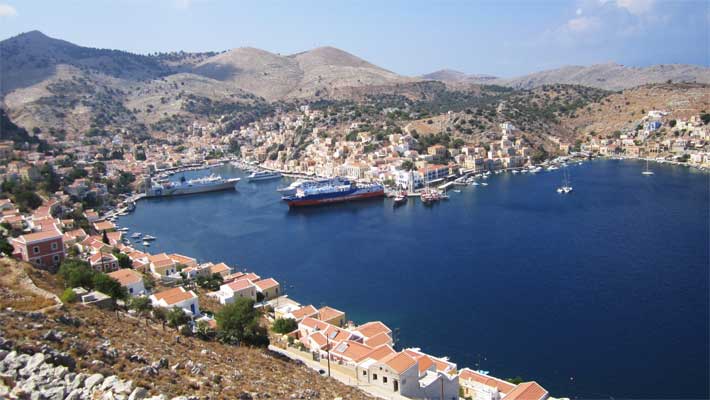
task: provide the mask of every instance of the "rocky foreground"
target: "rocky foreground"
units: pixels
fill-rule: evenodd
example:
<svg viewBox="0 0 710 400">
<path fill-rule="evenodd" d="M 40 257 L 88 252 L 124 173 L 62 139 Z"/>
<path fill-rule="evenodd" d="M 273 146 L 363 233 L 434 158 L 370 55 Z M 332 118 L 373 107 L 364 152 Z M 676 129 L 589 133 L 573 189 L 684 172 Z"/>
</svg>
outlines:
<svg viewBox="0 0 710 400">
<path fill-rule="evenodd" d="M 41 312 L 9 306 L 5 300 L 0 299 L 0 398 L 21 399 L 235 399 L 363 399 L 370 398 L 361 391 L 325 377 L 299 363 L 264 349 L 231 346 L 179 335 L 177 331 L 124 313 L 109 312 L 82 305 L 65 305 L 58 308 L 48 307 Z M 53 276 L 34 270 L 32 280 L 51 292 L 57 292 L 48 284 Z M 12 296 L 18 285 L 8 286 L 0 279 L 0 288 L 4 294 Z"/>
</svg>

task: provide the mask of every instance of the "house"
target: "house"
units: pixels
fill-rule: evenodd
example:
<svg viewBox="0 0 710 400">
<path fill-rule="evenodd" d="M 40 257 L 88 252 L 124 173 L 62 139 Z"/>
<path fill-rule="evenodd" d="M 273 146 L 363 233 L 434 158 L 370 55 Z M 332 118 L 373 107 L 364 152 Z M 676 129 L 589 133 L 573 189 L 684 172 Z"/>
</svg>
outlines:
<svg viewBox="0 0 710 400">
<path fill-rule="evenodd" d="M 538 384 L 533 381 L 531 382 L 525 382 L 521 383 L 514 389 L 505 396 L 505 400 L 545 400 L 549 398 L 549 392 L 542 387 Z"/>
<path fill-rule="evenodd" d="M 291 318 L 299 322 L 308 317 L 316 318 L 318 314 L 318 310 L 312 305 L 308 305 L 300 308 L 294 311 L 289 314 L 284 315 L 284 318 Z"/>
<path fill-rule="evenodd" d="M 468 368 L 464 368 L 460 371 L 459 378 L 459 384 L 463 393 L 463 397 L 470 398 L 473 400 L 500 400 L 516 388 L 516 385 L 500 379 L 479 373 Z"/>
<path fill-rule="evenodd" d="M 222 276 L 223 277 L 225 277 L 231 273 L 231 270 L 229 266 L 224 263 L 218 263 L 220 264 L 211 265 L 210 268 L 210 274 L 218 274 Z"/>
<path fill-rule="evenodd" d="M 12 239 L 12 244 L 14 248 L 14 256 L 19 259 L 30 263 L 39 268 L 52 269 L 57 268 L 65 257 L 65 251 L 62 233 L 55 229 L 45 231 L 37 232 L 19 236 L 18 238 Z"/>
<path fill-rule="evenodd" d="M 350 340 L 345 340 L 339 343 L 336 342 L 331 348 L 330 353 L 331 360 L 350 365 L 354 367 L 368 355 L 373 349 L 368 346 L 358 342 Z"/>
<path fill-rule="evenodd" d="M 193 258 L 182 255 L 175 253 L 167 256 L 177 265 L 181 265 L 187 268 L 196 268 L 197 266 L 197 260 Z"/>
<path fill-rule="evenodd" d="M 83 215 L 87 220 L 90 224 L 99 220 L 99 215 L 96 211 L 89 209 L 91 210 L 86 210 L 83 214 Z"/>
<path fill-rule="evenodd" d="M 256 288 L 257 292 L 261 294 L 264 300 L 269 300 L 278 297 L 280 294 L 280 285 L 275 279 L 271 278 L 266 278 L 268 279 L 258 280 L 253 282 L 253 284 Z"/>
<path fill-rule="evenodd" d="M 449 361 L 447 357 L 435 357 L 422 352 L 417 348 L 408 348 L 403 351 L 411 356 L 416 360 L 427 365 L 433 365 L 435 368 L 435 370 L 449 374 L 456 373 L 457 367 L 455 363 Z"/>
<path fill-rule="evenodd" d="M 107 272 L 115 271 L 119 269 L 118 260 L 112 253 L 106 253 L 99 252 L 92 254 L 89 258 L 89 262 L 92 268 L 97 271 L 106 273 Z"/>
<path fill-rule="evenodd" d="M 345 325 L 345 313 L 339 310 L 326 306 L 325 306 L 318 310 L 318 314 L 317 318 L 322 321 L 337 326 L 341 326 L 341 327 Z"/>
<path fill-rule="evenodd" d="M 177 266 L 173 260 L 165 253 L 161 253 L 156 255 L 148 255 L 149 267 L 150 271 L 155 275 L 162 277 L 171 275 L 177 273 Z"/>
<path fill-rule="evenodd" d="M 220 286 L 220 290 L 216 294 L 220 304 L 229 304 L 233 302 L 238 298 L 248 298 L 256 301 L 257 295 L 256 296 L 257 291 L 256 287 L 248 280 L 237 280 Z"/>
<path fill-rule="evenodd" d="M 149 297 L 153 306 L 155 307 L 168 308 L 182 308 L 188 315 L 196 317 L 200 316 L 199 304 L 197 295 L 192 291 L 185 290 L 183 287 L 177 287 L 153 294 Z"/>
<path fill-rule="evenodd" d="M 93 224 L 94 229 L 98 232 L 112 232 L 116 230 L 116 227 L 112 222 L 108 221 L 98 221 Z"/>
<path fill-rule="evenodd" d="M 132 269 L 120 269 L 111 273 L 107 274 L 112 278 L 119 282 L 122 286 L 126 288 L 127 292 L 132 296 L 137 296 L 145 294 L 146 290 L 144 285 L 143 278 L 142 274 Z"/>
<path fill-rule="evenodd" d="M 418 386 L 419 373 L 416 360 L 402 352 L 390 354 L 380 360 L 375 361 L 368 364 L 362 365 L 362 376 L 357 376 L 360 380 L 393 393 L 399 393 L 404 396 L 411 397 L 411 392 L 418 392 L 411 387 Z"/>
<path fill-rule="evenodd" d="M 375 347 L 381 344 L 393 345 L 392 338 L 392 331 L 383 323 L 379 321 L 372 321 L 359 326 L 352 331 L 354 333 L 362 338 L 365 343 Z"/>
</svg>

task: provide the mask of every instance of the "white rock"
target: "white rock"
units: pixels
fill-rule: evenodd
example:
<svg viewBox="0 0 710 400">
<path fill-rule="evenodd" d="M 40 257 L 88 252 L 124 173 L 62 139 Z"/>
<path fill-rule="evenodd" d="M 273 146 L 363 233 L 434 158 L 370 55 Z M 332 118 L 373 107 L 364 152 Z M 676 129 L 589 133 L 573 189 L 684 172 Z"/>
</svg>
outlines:
<svg viewBox="0 0 710 400">
<path fill-rule="evenodd" d="M 136 387 L 131 393 L 128 398 L 128 400 L 140 400 L 145 399 L 148 394 L 148 391 L 144 388 L 140 387 Z"/>
<path fill-rule="evenodd" d="M 101 383 L 104 379 L 104 377 L 100 374 L 94 374 L 85 379 L 84 386 L 84 387 L 90 390 L 95 386 Z"/>
</svg>

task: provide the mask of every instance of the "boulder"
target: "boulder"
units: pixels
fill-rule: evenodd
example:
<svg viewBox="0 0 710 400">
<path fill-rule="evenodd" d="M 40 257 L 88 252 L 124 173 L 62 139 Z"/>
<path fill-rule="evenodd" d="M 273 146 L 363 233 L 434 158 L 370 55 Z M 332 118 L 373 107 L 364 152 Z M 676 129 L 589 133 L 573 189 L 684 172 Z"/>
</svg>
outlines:
<svg viewBox="0 0 710 400">
<path fill-rule="evenodd" d="M 84 386 L 84 387 L 89 390 L 90 390 L 95 386 L 101 383 L 104 379 L 104 377 L 100 374 L 94 374 L 85 379 Z"/>
</svg>

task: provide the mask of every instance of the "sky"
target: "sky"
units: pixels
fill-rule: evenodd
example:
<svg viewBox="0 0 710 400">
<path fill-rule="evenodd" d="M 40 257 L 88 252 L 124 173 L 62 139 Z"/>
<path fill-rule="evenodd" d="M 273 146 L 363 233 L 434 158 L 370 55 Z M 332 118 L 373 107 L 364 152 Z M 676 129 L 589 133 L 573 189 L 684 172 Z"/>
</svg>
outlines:
<svg viewBox="0 0 710 400">
<path fill-rule="evenodd" d="M 401 1 L 307 1 L 165 0 L 0 0 L 0 40 L 33 30 L 84 46 L 125 50 L 140 53 L 163 51 L 218 51 L 248 46 L 286 55 L 322 46 L 334 46 L 396 73 L 413 76 L 447 68 L 469 73 L 511 77 L 566 65 L 586 65 L 613 62 L 631 66 L 678 63 L 710 66 L 710 0 L 601 0 Z"/>
</svg>

